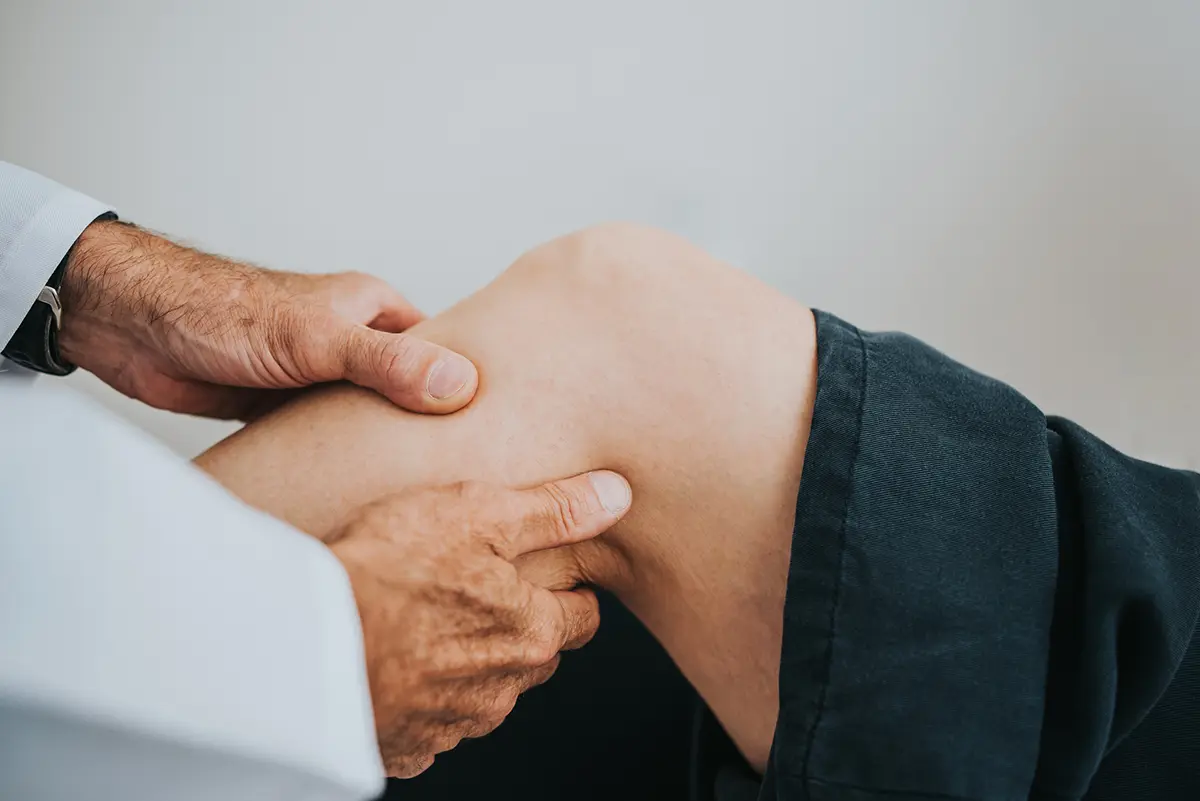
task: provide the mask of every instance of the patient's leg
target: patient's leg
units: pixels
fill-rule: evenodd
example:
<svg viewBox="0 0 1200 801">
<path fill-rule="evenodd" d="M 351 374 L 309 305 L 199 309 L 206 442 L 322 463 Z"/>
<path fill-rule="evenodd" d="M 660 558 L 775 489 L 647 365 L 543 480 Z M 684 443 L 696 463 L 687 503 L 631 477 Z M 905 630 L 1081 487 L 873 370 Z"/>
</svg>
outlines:
<svg viewBox="0 0 1200 801">
<path fill-rule="evenodd" d="M 484 290 L 413 331 L 473 358 L 481 373 L 480 393 L 468 410 L 445 418 L 406 414 L 372 393 L 345 386 L 314 392 L 238 433 L 199 458 L 198 463 L 246 500 L 318 536 L 327 535 L 347 511 L 378 495 L 406 486 L 474 479 L 524 486 L 602 466 L 622 472 L 634 488 L 634 509 L 613 531 L 573 552 L 588 580 L 615 591 L 657 636 L 753 764 L 764 765 L 775 720 L 783 601 L 795 504 L 812 408 L 815 377 L 813 318 L 808 310 L 670 235 L 623 224 L 590 229 L 532 250 Z"/>
</svg>

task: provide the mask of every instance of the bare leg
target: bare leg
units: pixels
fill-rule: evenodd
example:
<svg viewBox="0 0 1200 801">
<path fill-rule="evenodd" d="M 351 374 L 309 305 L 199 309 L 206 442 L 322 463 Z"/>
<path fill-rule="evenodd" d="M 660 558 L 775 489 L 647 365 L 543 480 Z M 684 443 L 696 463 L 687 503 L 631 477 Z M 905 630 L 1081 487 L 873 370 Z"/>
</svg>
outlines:
<svg viewBox="0 0 1200 801">
<path fill-rule="evenodd" d="M 476 361 L 481 373 L 480 395 L 466 411 L 444 419 L 407 414 L 365 391 L 343 386 L 312 393 L 223 442 L 199 458 L 198 463 L 246 500 L 320 537 L 328 533 L 344 514 L 361 503 L 400 487 L 476 479 L 524 486 L 597 467 L 623 472 L 634 488 L 634 509 L 616 529 L 571 554 L 589 580 L 614 591 L 660 640 L 753 764 L 761 769 L 766 760 L 778 705 L 777 684 L 784 593 L 794 512 L 815 389 L 815 335 L 810 311 L 668 234 L 622 224 L 589 229 L 531 251 L 480 293 L 415 329 L 423 337 L 452 347 Z"/>
</svg>

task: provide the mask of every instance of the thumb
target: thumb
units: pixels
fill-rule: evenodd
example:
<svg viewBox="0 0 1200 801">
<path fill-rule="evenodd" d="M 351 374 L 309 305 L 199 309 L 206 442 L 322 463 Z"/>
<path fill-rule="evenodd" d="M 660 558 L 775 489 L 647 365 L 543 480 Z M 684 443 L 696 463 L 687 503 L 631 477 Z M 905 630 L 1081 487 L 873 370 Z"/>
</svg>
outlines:
<svg viewBox="0 0 1200 801">
<path fill-rule="evenodd" d="M 338 352 L 344 379 L 363 387 L 375 390 L 403 408 L 416 412 L 442 414 L 456 411 L 467 404 L 474 395 L 478 385 L 478 374 L 473 364 L 464 357 L 435 344 L 404 333 L 387 333 L 359 325 L 347 326 L 345 335 L 339 339 Z"/>
<path fill-rule="evenodd" d="M 517 491 L 521 499 L 515 506 L 519 515 L 507 527 L 505 532 L 511 558 L 539 550 L 567 545 L 593 538 L 608 529 L 624 515 L 631 503 L 631 492 L 628 482 L 621 476 L 608 470 L 601 470 L 545 484 L 535 488 Z"/>
</svg>

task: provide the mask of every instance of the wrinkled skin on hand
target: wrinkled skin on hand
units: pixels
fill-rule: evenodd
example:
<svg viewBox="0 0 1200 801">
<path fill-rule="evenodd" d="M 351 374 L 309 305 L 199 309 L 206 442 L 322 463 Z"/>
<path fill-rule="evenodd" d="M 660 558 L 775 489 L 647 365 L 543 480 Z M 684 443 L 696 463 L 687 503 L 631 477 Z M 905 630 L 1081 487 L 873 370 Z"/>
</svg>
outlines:
<svg viewBox="0 0 1200 801">
<path fill-rule="evenodd" d="M 481 736 L 499 726 L 523 691 L 547 680 L 557 668 L 560 651 L 580 647 L 592 637 L 600 621 L 596 597 L 587 589 L 554 590 L 535 585 L 520 575 L 513 561 L 593 538 L 619 520 L 630 504 L 629 485 L 618 475 L 603 470 L 523 491 L 472 483 L 407 491 L 383 498 L 358 511 L 331 540 L 330 546 L 347 570 L 359 607 L 380 748 L 389 776 L 412 777 L 429 767 L 437 753 L 450 750 L 464 738 Z M 563 559 L 552 559 L 557 584 L 563 584 Z"/>
<path fill-rule="evenodd" d="M 91 224 L 73 248 L 62 286 L 63 326 L 59 339 L 63 356 L 127 395 L 157 408 L 217 418 L 250 419 L 280 404 L 295 389 L 319 382 L 346 380 L 377 391 L 403 407 L 417 412 L 450 413 L 469 403 L 477 386 L 477 373 L 469 361 L 451 351 L 402 333 L 424 316 L 382 280 L 359 273 L 312 275 L 273 271 L 199 252 L 125 223 L 104 221 Z"/>
</svg>

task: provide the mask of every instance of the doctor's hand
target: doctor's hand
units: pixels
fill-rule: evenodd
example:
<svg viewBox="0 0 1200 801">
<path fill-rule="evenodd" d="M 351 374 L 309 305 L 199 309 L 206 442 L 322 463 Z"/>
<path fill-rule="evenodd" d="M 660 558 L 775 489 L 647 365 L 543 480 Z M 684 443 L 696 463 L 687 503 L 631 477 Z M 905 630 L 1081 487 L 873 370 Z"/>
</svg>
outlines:
<svg viewBox="0 0 1200 801">
<path fill-rule="evenodd" d="M 596 598 L 589 589 L 550 591 L 520 578 L 513 563 L 520 555 L 588 540 L 613 525 L 628 509 L 631 497 L 628 483 L 615 473 L 600 471 L 525 490 L 510 490 L 477 483 L 410 491 L 386 497 L 361 509 L 330 542 L 330 547 L 346 568 L 358 603 L 380 748 L 389 776 L 413 777 L 432 764 L 435 754 L 452 749 L 464 738 L 486 735 L 504 720 L 523 691 L 548 679 L 555 670 L 561 650 L 580 647 L 592 637 L 600 621 Z"/>
<path fill-rule="evenodd" d="M 401 333 L 424 316 L 384 281 L 358 273 L 311 275 L 272 271 L 192 250 L 125 223 L 104 221 L 91 224 L 79 239 L 71 255 L 62 286 L 63 316 L 59 342 L 64 357 L 127 395 L 162 409 L 211 417 L 250 419 L 281 403 L 293 389 L 320 382 L 346 380 L 374 390 L 413 412 L 451 413 L 470 401 L 478 384 L 476 370 L 468 360 L 444 348 Z"/>
</svg>

